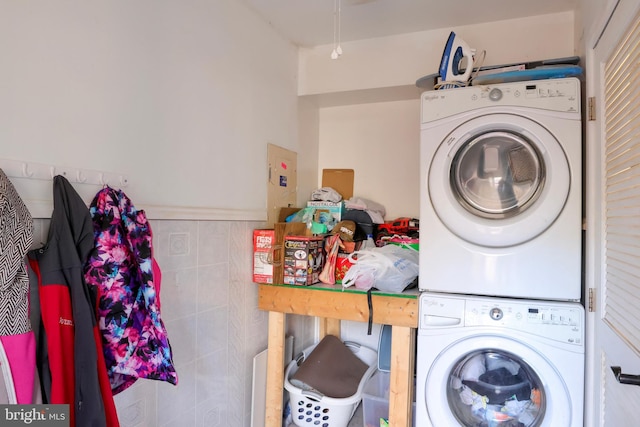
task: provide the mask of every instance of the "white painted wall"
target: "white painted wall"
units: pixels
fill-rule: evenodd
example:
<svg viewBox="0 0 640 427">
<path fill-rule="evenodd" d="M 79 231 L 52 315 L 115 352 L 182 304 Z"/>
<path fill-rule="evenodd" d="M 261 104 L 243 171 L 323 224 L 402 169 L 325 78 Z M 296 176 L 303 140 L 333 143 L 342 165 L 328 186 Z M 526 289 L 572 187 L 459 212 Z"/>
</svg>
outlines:
<svg viewBox="0 0 640 427">
<path fill-rule="evenodd" d="M 356 106 L 350 97 L 362 97 L 364 91 L 402 88 L 401 99 L 418 99 L 418 89 L 407 93 L 417 78 L 435 71 L 448 29 L 343 44 L 346 53 L 337 61 L 329 60 L 329 46 L 299 51 L 236 0 L 171 2 L 144 0 L 133 2 L 58 0 L 34 7 L 25 1 L 0 3 L 0 82 L 0 158 L 122 173 L 128 177 L 127 195 L 152 218 L 263 220 L 266 216 L 266 145 L 268 141 L 298 152 L 300 205 L 320 183 L 318 168 L 340 167 L 330 155 L 339 143 L 353 152 L 364 146 L 359 155 L 343 166 L 356 168 L 356 195 L 373 197 L 389 207 L 390 214 L 417 212 L 417 190 L 413 187 L 417 166 L 394 167 L 398 161 L 407 161 L 408 157 L 371 160 L 369 153 L 385 152 L 390 139 L 395 139 L 395 149 L 408 155 L 417 153 L 417 130 L 406 114 L 417 118 L 417 106 L 401 105 L 387 92 L 385 101 L 392 100 L 389 112 L 381 106 Z M 488 50 L 487 63 L 572 55 L 572 15 L 565 13 L 454 29 L 474 47 Z M 50 183 L 16 178 L 14 182 L 36 216 L 46 217 L 50 211 Z M 339 103 L 353 106 L 323 113 L 322 121 L 312 98 L 297 98 L 308 95 L 344 95 Z M 96 186 L 78 185 L 77 189 L 87 201 L 100 189 Z M 357 122 L 375 124 L 377 131 L 358 132 Z M 353 126 L 330 122 L 346 116 L 353 118 Z M 384 121 L 372 123 L 370 113 Z M 376 183 L 376 188 L 367 188 L 365 183 Z M 380 183 L 383 171 L 388 179 Z"/>
<path fill-rule="evenodd" d="M 437 73 L 444 46 L 450 31 L 454 31 L 472 47 L 478 51 L 487 50 L 487 55 L 484 64 L 489 65 L 563 57 L 574 55 L 573 12 L 561 13 L 459 27 L 412 33 L 347 43 L 342 43 L 343 55 L 337 60 L 330 60 L 332 45 L 301 49 L 299 57 L 299 77 L 298 94 L 308 95 L 408 85 L 413 85 L 417 79 L 428 74 Z"/>
<path fill-rule="evenodd" d="M 386 207 L 388 219 L 403 216 L 419 217 L 419 122 L 420 118 L 419 102 L 414 100 L 324 108 L 320 110 L 320 147 L 318 163 L 322 168 L 355 168 L 354 195 L 381 203 Z"/>
<path fill-rule="evenodd" d="M 321 183 L 321 170 L 327 168 L 353 168 L 355 172 L 354 195 L 371 199 L 385 206 L 388 220 L 401 216 L 419 217 L 419 136 L 420 90 L 410 91 L 420 77 L 437 72 L 443 48 L 449 33 L 452 29 L 474 49 L 487 51 L 485 65 L 568 57 L 576 54 L 574 39 L 574 13 L 556 14 L 403 35 L 343 44 L 344 54 L 337 60 L 330 60 L 331 45 L 301 50 L 299 93 L 306 98 L 316 99 L 320 113 L 319 132 L 318 183 Z M 376 92 L 383 101 L 376 99 Z"/>
<path fill-rule="evenodd" d="M 147 208 L 150 217 L 180 217 L 250 219 L 266 219 L 266 147 L 268 141 L 298 152 L 297 120 L 297 48 L 273 31 L 271 27 L 237 0 L 182 0 L 93 1 L 57 0 L 44 2 L 1 1 L 0 6 L 0 158 L 124 173 L 131 183 L 125 190 L 138 207 Z M 15 179 L 19 191 L 36 199 L 50 200 L 51 183 Z M 99 187 L 77 186 L 85 194 L 95 194 Z M 299 152 L 303 161 L 306 153 Z"/>
<path fill-rule="evenodd" d="M 607 20 L 615 6 L 618 0 L 580 0 L 580 7 L 576 16 L 575 30 L 576 46 L 582 57 L 585 52 L 593 47 L 605 26 Z"/>
<path fill-rule="evenodd" d="M 304 153 L 304 156 L 299 156 L 297 164 L 298 170 L 298 190 L 297 197 L 298 201 L 297 206 L 301 207 L 305 206 L 306 202 L 310 197 L 311 192 L 318 188 L 317 174 L 319 145 L 319 110 L 315 104 L 310 100 L 303 97 L 299 97 L 298 110 L 298 140 L 300 153 Z"/>
</svg>

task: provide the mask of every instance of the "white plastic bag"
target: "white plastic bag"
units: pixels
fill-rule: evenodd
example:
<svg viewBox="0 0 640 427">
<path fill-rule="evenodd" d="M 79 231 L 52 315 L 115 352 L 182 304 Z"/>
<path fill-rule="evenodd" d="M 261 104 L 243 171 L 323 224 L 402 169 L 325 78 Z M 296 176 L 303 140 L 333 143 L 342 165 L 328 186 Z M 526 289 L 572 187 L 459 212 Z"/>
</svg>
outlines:
<svg viewBox="0 0 640 427">
<path fill-rule="evenodd" d="M 385 245 L 385 246 L 356 251 L 349 255 L 349 259 L 353 264 L 346 273 L 342 282 L 344 288 L 353 285 L 360 289 L 367 289 L 374 287 L 382 291 L 400 293 L 419 275 L 419 253 L 415 250 L 401 247 L 394 245 Z"/>
</svg>

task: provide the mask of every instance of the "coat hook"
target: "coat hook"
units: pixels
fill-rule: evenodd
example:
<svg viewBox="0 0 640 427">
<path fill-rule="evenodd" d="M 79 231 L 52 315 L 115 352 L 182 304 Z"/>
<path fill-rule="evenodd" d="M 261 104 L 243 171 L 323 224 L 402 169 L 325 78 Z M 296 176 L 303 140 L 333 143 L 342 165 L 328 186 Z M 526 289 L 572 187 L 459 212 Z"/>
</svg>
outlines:
<svg viewBox="0 0 640 427">
<path fill-rule="evenodd" d="M 86 182 L 87 178 L 83 176 L 82 171 L 78 170 L 76 172 L 76 180 L 78 183 L 82 183 Z"/>
<path fill-rule="evenodd" d="M 126 187 L 128 184 L 128 180 L 125 176 L 121 176 L 120 179 L 120 183 L 121 187 Z"/>
<path fill-rule="evenodd" d="M 105 174 L 101 172 L 100 171 L 98 179 L 101 186 L 106 186 L 109 184 L 107 178 L 105 178 Z"/>
<path fill-rule="evenodd" d="M 29 177 L 29 178 L 33 176 L 33 172 L 30 172 L 29 169 L 28 163 L 23 163 L 22 166 L 22 173 L 23 177 Z"/>
</svg>

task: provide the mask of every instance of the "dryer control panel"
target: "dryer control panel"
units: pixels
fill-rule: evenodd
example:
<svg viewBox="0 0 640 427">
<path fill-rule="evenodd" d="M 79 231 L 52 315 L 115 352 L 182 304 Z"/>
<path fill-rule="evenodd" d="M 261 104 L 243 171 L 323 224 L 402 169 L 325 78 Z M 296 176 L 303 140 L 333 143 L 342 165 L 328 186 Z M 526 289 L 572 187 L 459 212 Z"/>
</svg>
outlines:
<svg viewBox="0 0 640 427">
<path fill-rule="evenodd" d="M 443 296 L 432 296 L 422 295 L 421 300 L 420 311 L 420 328 L 461 327 L 488 327 L 503 328 L 518 331 L 577 346 L 584 347 L 584 309 L 579 303 L 565 302 L 549 302 L 500 298 Z"/>
<path fill-rule="evenodd" d="M 568 114 L 580 121 L 580 80 L 571 78 L 540 80 L 489 85 L 473 86 L 460 88 L 439 90 L 424 92 L 421 97 L 422 123 L 426 123 L 447 117 L 481 108 L 496 107 L 513 107 L 516 113 L 518 108 L 530 108 Z"/>
</svg>

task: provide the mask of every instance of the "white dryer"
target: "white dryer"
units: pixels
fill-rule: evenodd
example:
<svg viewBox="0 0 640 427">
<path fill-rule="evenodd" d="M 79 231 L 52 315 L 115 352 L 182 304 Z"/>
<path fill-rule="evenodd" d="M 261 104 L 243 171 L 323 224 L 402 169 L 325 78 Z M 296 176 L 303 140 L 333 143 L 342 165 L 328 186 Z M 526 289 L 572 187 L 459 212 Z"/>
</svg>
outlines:
<svg viewBox="0 0 640 427">
<path fill-rule="evenodd" d="M 420 289 L 441 292 L 561 300 L 579 300 L 581 296 L 582 200 L 582 157 L 580 83 L 575 77 L 423 92 L 421 114 Z"/>
<path fill-rule="evenodd" d="M 420 295 L 420 315 L 417 344 L 416 425 L 422 427 L 448 427 L 452 426 L 475 427 L 499 426 L 520 427 L 582 427 L 584 402 L 584 309 L 579 303 L 515 299 L 438 294 L 425 292 Z"/>
</svg>

